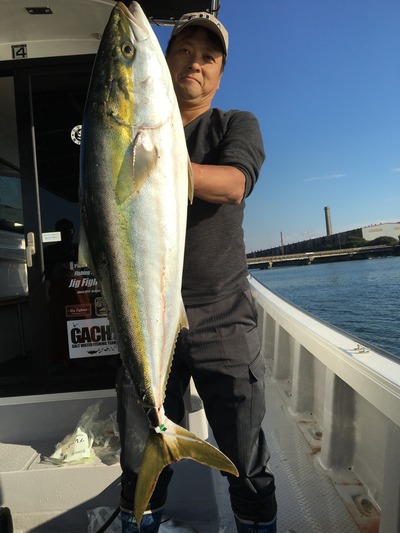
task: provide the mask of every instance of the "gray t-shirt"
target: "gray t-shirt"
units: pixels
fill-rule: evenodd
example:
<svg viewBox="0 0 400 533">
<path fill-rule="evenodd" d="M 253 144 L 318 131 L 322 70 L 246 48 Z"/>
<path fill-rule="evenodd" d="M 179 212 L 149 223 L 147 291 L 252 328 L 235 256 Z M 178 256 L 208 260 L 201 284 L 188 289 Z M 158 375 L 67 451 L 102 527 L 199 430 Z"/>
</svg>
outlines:
<svg viewBox="0 0 400 533">
<path fill-rule="evenodd" d="M 244 199 L 239 205 L 223 204 L 213 204 L 194 197 L 193 204 L 188 206 L 188 216 L 182 289 L 183 298 L 185 305 L 195 305 L 216 302 L 248 288 L 246 259 L 242 225 L 245 204 Z M 257 180 L 261 166 L 265 158 L 262 138 L 258 122 L 254 115 L 248 112 L 233 110 L 225 112 L 219 109 L 211 109 L 184 127 L 189 155 L 193 163 L 216 165 L 227 165 L 235 167 L 242 171 L 246 177 L 245 198 L 250 194 Z"/>
</svg>

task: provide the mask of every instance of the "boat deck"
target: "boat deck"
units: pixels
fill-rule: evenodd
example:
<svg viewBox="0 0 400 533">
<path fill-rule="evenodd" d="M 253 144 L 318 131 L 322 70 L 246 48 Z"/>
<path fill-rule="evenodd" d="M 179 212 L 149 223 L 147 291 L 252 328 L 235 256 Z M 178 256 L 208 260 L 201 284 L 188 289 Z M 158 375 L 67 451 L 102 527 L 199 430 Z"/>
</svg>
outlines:
<svg viewBox="0 0 400 533">
<path fill-rule="evenodd" d="M 269 465 L 276 479 L 278 506 L 278 533 L 355 533 L 360 531 L 341 497 L 329 477 L 316 466 L 313 460 L 314 454 L 295 418 L 288 412 L 284 396 L 278 385 L 268 375 L 266 379 L 267 403 L 267 412 L 264 424 L 271 456 Z M 191 473 L 192 485 L 188 487 L 186 475 L 176 475 L 171 484 L 172 497 L 175 501 L 168 505 L 166 513 L 191 525 L 198 533 L 232 533 L 236 531 L 234 520 L 230 507 L 226 481 L 218 472 L 208 469 L 212 474 L 216 490 L 218 511 L 212 508 L 212 503 L 205 501 L 198 481 Z M 190 466 L 187 462 L 176 465 L 177 473 Z M 193 495 L 199 490 L 199 500 L 194 508 L 193 504 Z M 178 494 L 186 495 L 187 500 L 179 502 Z M 160 532 L 173 531 L 166 525 Z M 203 467 L 194 465 L 200 471 Z M 189 463 L 192 470 L 194 463 Z"/>
<path fill-rule="evenodd" d="M 350 533 L 378 531 L 376 515 L 371 522 L 360 512 L 357 517 L 357 508 L 354 504 L 354 493 L 346 499 L 343 495 L 343 486 L 340 495 L 333 481 L 318 465 L 318 448 L 309 442 L 304 433 L 307 421 L 300 421 L 288 411 L 288 395 L 284 392 L 285 382 L 274 382 L 267 370 L 266 385 L 267 411 L 264 426 L 271 454 L 270 467 L 276 478 L 278 506 L 278 533 Z M 181 533 L 234 533 L 236 529 L 229 501 L 226 479 L 214 470 L 191 461 L 182 461 L 174 466 L 175 472 L 170 487 L 165 516 L 176 520 L 173 527 L 170 520 L 160 527 L 160 533 L 175 531 Z M 79 527 L 60 526 L 60 521 L 55 521 L 53 515 L 32 522 L 32 517 L 28 517 L 31 525 L 23 527 L 24 517 L 15 513 L 14 533 L 48 533 L 62 530 L 66 533 L 95 533 L 103 519 L 90 529 L 86 513 L 94 507 L 92 502 L 87 500 L 82 513 Z M 110 479 L 114 479 L 109 497 L 103 498 L 104 511 L 112 512 L 117 504 L 119 491 L 118 482 L 118 464 L 110 467 Z M 58 470 L 59 474 L 68 476 L 62 483 L 74 483 L 79 470 L 70 467 Z M 120 532 L 117 519 L 106 533 Z M 47 489 L 49 498 L 54 486 L 49 485 Z M 66 519 L 73 509 L 63 511 Z M 43 469 L 43 465 L 39 464 L 34 468 Z M 184 522 L 187 527 L 178 524 Z"/>
</svg>

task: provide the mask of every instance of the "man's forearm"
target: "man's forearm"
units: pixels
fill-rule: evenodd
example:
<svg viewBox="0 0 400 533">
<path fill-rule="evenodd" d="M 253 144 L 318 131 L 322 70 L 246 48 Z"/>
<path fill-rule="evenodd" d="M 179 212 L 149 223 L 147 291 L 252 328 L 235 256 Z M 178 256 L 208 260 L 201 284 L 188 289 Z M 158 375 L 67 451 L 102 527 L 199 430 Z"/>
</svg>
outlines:
<svg viewBox="0 0 400 533">
<path fill-rule="evenodd" d="M 192 163 L 194 179 L 194 195 L 199 198 L 207 201 L 211 203 L 224 204 L 238 204 L 243 200 L 245 188 L 245 175 L 238 169 L 232 166 L 216 165 L 204 165 Z"/>
</svg>

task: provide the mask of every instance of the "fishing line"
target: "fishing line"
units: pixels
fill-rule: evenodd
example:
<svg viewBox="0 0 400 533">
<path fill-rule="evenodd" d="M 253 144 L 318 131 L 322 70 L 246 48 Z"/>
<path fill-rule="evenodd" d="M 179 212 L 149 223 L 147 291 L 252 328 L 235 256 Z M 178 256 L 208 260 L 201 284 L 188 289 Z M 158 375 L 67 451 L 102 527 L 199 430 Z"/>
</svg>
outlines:
<svg viewBox="0 0 400 533">
<path fill-rule="evenodd" d="M 191 437 L 181 435 L 167 430 L 167 428 L 164 424 L 160 424 L 162 425 L 153 428 L 157 434 L 163 434 L 174 438 L 188 441 L 193 442 L 201 443 L 201 440 L 196 439 Z"/>
<path fill-rule="evenodd" d="M 117 507 L 112 514 L 102 526 L 95 532 L 98 533 L 104 533 L 108 528 L 114 521 L 117 517 L 120 512 L 120 508 L 118 507 Z"/>
</svg>

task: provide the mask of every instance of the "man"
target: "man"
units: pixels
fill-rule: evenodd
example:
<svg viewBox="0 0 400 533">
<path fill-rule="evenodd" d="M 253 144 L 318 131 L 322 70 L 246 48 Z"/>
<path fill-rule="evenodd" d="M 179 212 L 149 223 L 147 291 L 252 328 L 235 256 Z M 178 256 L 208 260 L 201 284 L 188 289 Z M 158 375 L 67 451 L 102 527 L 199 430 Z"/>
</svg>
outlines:
<svg viewBox="0 0 400 533">
<path fill-rule="evenodd" d="M 265 411 L 264 382 L 264 362 L 260 353 L 256 311 L 249 288 L 242 227 L 244 200 L 252 191 L 265 157 L 258 121 L 251 113 L 236 111 L 225 112 L 211 107 L 212 100 L 219 87 L 228 50 L 228 33 L 219 20 L 207 13 L 191 13 L 183 16 L 176 24 L 167 47 L 166 56 L 181 113 L 194 176 L 194 203 L 189 206 L 182 289 L 190 330 L 183 330 L 179 336 L 166 392 L 165 406 L 166 416 L 178 423 L 184 415 L 183 396 L 191 376 L 203 401 L 206 414 L 219 447 L 235 464 L 240 474 L 239 478 L 228 475 L 230 497 L 238 532 L 271 533 L 276 531 L 276 508 L 274 479 L 267 467 L 269 455 L 261 425 Z M 140 429 L 137 417 L 132 421 L 135 401 L 132 397 L 133 389 L 123 369 L 121 368 L 117 384 L 119 402 L 118 413 L 121 436 L 122 493 L 121 512 L 124 532 L 139 531 L 131 513 L 136 476 L 142 457 L 135 451 L 135 432 L 148 430 L 148 422 L 142 418 Z M 142 532 L 157 532 L 172 470 L 168 467 L 162 473 L 140 528 Z"/>
</svg>

